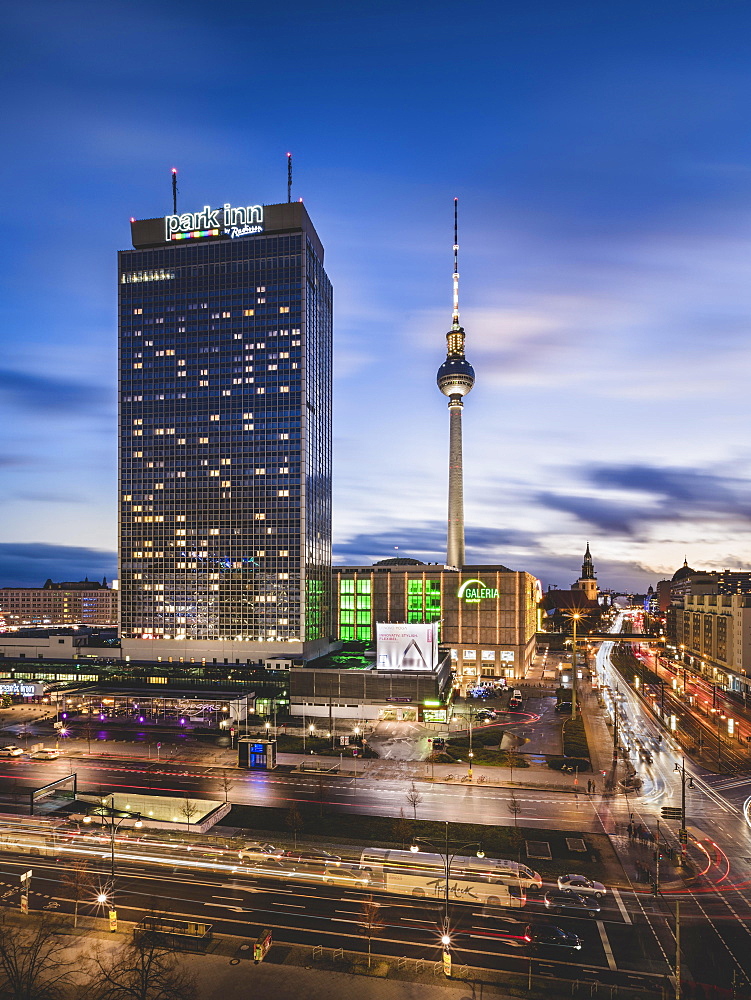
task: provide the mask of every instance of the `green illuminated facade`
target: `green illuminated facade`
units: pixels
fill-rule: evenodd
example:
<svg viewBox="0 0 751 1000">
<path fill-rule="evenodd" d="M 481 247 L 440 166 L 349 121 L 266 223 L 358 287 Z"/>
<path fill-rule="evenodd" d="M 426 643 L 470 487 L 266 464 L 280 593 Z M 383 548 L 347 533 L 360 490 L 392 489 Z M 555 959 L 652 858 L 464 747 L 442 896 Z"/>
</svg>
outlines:
<svg viewBox="0 0 751 1000">
<path fill-rule="evenodd" d="M 359 641 L 369 643 L 373 640 L 374 632 L 372 613 L 372 584 L 370 579 L 354 578 L 356 579 L 339 579 L 339 601 L 338 605 L 339 621 L 339 638 L 344 641 Z"/>
</svg>

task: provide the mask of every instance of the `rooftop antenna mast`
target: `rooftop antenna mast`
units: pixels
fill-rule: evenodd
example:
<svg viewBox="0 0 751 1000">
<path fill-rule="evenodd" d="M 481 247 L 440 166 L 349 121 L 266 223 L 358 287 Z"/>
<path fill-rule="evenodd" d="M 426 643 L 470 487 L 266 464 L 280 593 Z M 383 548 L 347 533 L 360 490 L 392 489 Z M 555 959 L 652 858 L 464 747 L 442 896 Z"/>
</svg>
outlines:
<svg viewBox="0 0 751 1000">
<path fill-rule="evenodd" d="M 173 210 L 173 214 L 177 216 L 177 168 L 172 168 L 171 175 L 172 173 L 172 188 Z"/>
<path fill-rule="evenodd" d="M 287 157 L 287 203 L 291 203 L 292 175 L 292 153 L 288 151 L 286 155 Z"/>
<path fill-rule="evenodd" d="M 458 261 L 458 252 L 459 248 L 458 239 L 458 198 L 454 198 L 454 243 L 453 247 L 454 257 L 453 284 L 453 304 L 452 327 L 455 328 L 459 327 L 459 284 Z"/>
</svg>

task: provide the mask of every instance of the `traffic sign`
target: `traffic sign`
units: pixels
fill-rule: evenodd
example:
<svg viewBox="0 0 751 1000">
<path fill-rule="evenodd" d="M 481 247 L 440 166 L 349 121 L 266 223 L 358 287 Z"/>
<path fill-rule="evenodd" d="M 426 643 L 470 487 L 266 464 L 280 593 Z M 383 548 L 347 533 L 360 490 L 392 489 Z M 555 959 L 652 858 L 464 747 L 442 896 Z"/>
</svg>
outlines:
<svg viewBox="0 0 751 1000">
<path fill-rule="evenodd" d="M 663 806 L 661 809 L 661 815 L 663 819 L 682 819 L 682 811 L 680 807 L 673 807 Z"/>
<path fill-rule="evenodd" d="M 688 844 L 688 830 L 684 828 L 679 830 L 679 842 L 682 844 Z"/>
</svg>

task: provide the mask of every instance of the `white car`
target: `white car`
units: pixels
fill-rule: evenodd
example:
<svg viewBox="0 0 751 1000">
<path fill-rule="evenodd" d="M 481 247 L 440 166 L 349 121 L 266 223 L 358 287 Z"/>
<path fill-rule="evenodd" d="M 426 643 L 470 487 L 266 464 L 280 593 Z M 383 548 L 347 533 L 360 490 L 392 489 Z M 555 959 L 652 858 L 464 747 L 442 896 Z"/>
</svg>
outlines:
<svg viewBox="0 0 751 1000">
<path fill-rule="evenodd" d="M 54 748 L 42 748 L 29 755 L 30 759 L 39 760 L 52 760 L 56 759 L 60 756 L 60 752 Z"/>
<path fill-rule="evenodd" d="M 559 877 L 557 881 L 559 890 L 566 892 L 575 893 L 583 895 L 593 895 L 597 900 L 605 895 L 607 891 L 603 884 L 580 875 L 565 875 Z"/>
<path fill-rule="evenodd" d="M 19 747 L 14 745 L 10 745 L 0 749 L 0 757 L 17 757 L 23 755 L 23 750 Z"/>
<path fill-rule="evenodd" d="M 370 884 L 370 874 L 359 868 L 336 867 L 332 868 L 327 868 L 324 874 L 324 881 L 330 885 L 359 886 L 364 887 Z"/>
<path fill-rule="evenodd" d="M 239 860 L 250 859 L 255 860 L 272 857 L 279 857 L 282 853 L 282 849 L 267 843 L 248 843 L 238 853 Z"/>
</svg>

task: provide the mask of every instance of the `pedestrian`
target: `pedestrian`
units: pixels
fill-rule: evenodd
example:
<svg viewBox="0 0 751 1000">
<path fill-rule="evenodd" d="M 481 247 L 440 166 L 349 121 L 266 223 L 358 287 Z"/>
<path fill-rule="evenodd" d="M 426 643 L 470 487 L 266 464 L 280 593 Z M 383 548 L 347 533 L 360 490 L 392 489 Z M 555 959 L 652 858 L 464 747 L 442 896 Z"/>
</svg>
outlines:
<svg viewBox="0 0 751 1000">
<path fill-rule="evenodd" d="M 592 784 L 592 793 L 595 794 L 596 794 L 596 783 L 593 779 Z"/>
<path fill-rule="evenodd" d="M 628 831 L 628 835 L 630 840 L 633 840 L 634 835 L 634 831 L 633 822 L 629 821 L 627 829 Z"/>
</svg>

